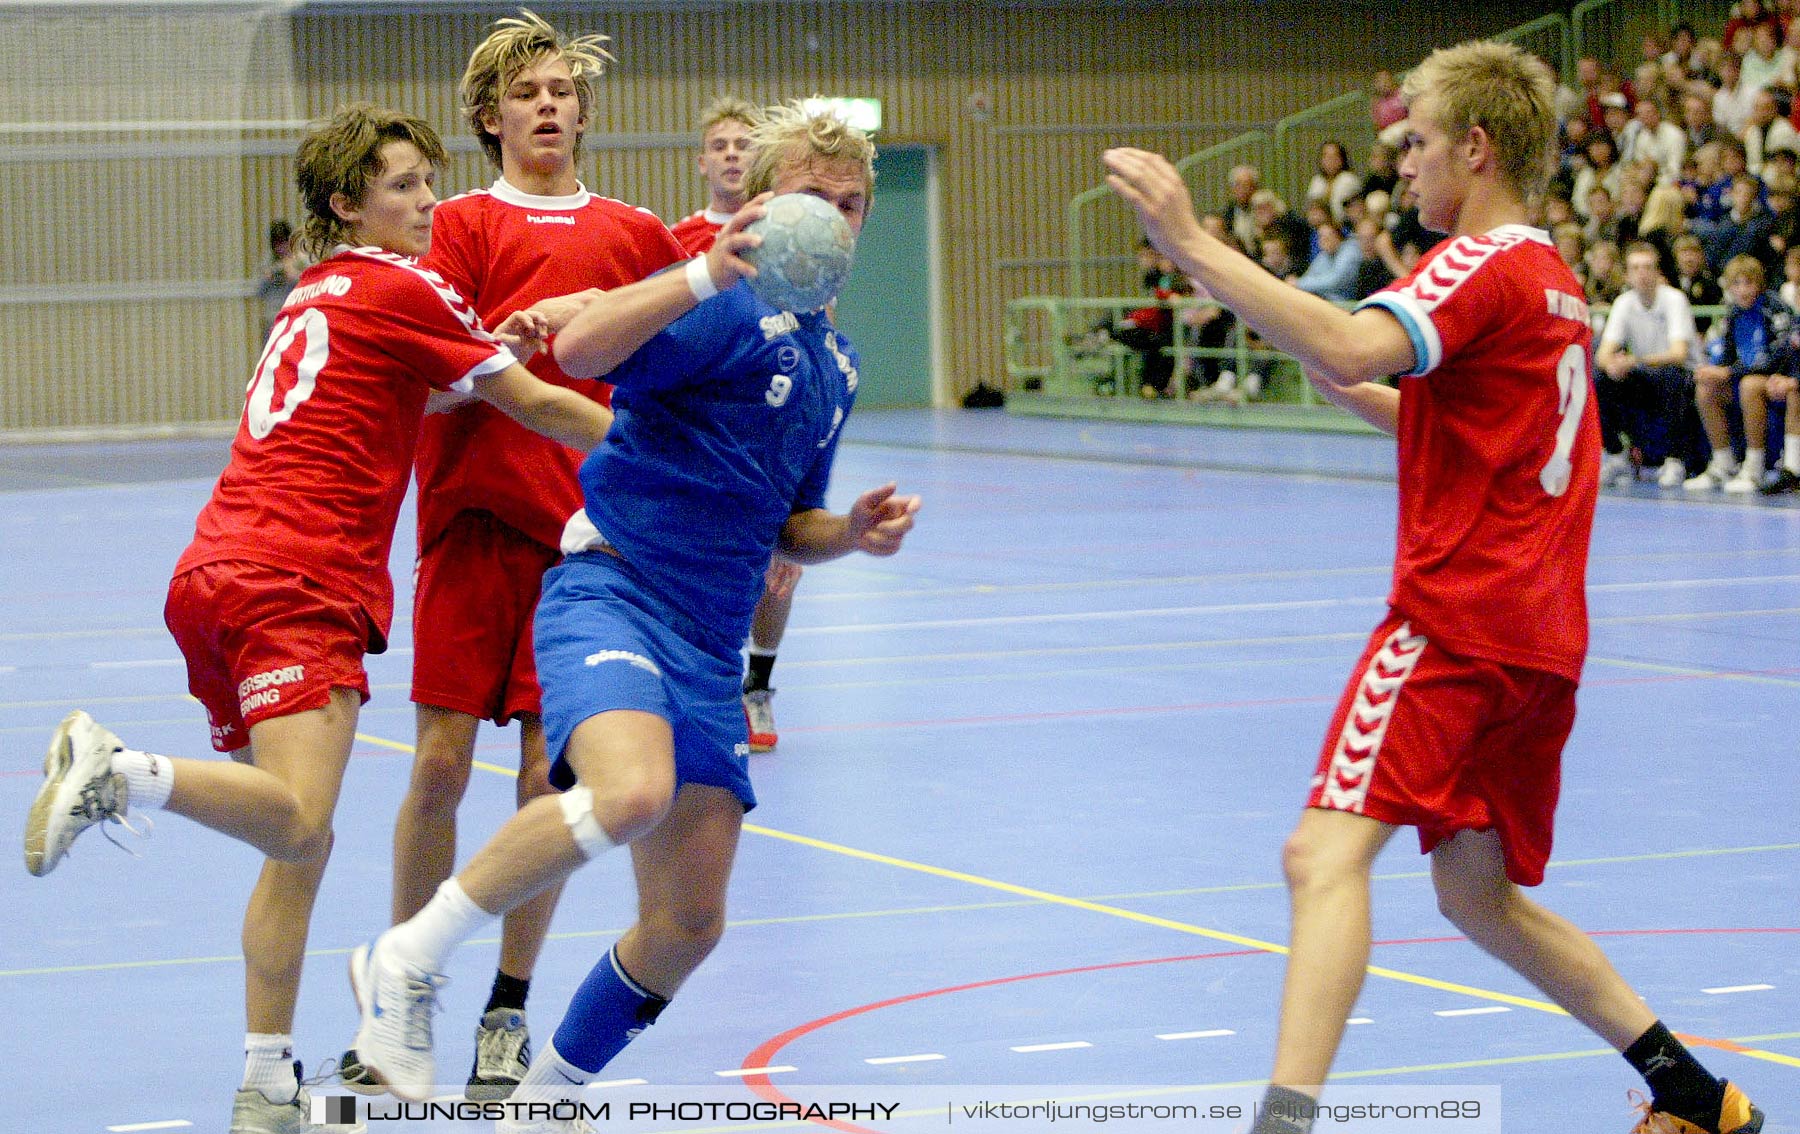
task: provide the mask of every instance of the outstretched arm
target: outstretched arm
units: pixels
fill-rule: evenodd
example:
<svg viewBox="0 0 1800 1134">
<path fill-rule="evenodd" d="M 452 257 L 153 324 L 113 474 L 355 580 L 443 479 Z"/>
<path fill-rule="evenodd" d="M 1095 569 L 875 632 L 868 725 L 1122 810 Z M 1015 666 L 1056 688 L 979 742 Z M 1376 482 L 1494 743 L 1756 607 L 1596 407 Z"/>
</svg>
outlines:
<svg viewBox="0 0 1800 1134">
<path fill-rule="evenodd" d="M 759 243 L 759 237 L 743 232 L 745 227 L 763 215 L 761 204 L 769 198 L 765 194 L 746 205 L 722 228 L 711 249 L 700 258 L 635 283 L 600 293 L 577 312 L 555 338 L 555 359 L 565 372 L 577 377 L 604 377 L 667 325 L 694 308 L 703 296 L 733 286 L 739 279 L 753 277 L 756 270 L 740 254 Z"/>
<path fill-rule="evenodd" d="M 1233 311 L 1277 349 L 1296 357 L 1305 369 L 1338 386 L 1349 386 L 1410 370 L 1417 362 L 1412 342 L 1396 318 L 1376 308 L 1347 313 L 1330 302 L 1300 291 L 1273 277 L 1257 263 L 1209 235 L 1200 227 L 1189 191 L 1172 164 L 1156 153 L 1123 147 L 1105 152 L 1108 185 L 1135 210 L 1149 240 L 1200 286 Z"/>
<path fill-rule="evenodd" d="M 585 453 L 599 445 L 612 423 L 613 415 L 609 409 L 568 388 L 543 381 L 520 364 L 515 363 L 498 372 L 474 379 L 474 395 L 492 404 L 526 427 Z"/>
<path fill-rule="evenodd" d="M 862 494 L 846 514 L 836 514 L 823 509 L 809 509 L 792 514 L 783 526 L 777 548 L 784 558 L 803 565 L 820 563 L 858 551 L 883 557 L 897 553 L 907 532 L 911 530 L 922 500 L 917 496 L 897 496 L 897 485 L 891 483 Z"/>
</svg>

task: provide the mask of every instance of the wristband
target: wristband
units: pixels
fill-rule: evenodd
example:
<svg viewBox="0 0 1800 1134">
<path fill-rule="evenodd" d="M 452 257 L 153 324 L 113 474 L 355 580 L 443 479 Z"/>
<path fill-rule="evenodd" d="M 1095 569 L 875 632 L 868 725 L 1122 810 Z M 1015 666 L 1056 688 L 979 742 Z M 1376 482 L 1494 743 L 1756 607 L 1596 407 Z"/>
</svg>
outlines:
<svg viewBox="0 0 1800 1134">
<path fill-rule="evenodd" d="M 687 282 L 696 300 L 702 302 L 718 294 L 718 289 L 712 280 L 704 255 L 689 260 L 686 269 Z"/>
</svg>

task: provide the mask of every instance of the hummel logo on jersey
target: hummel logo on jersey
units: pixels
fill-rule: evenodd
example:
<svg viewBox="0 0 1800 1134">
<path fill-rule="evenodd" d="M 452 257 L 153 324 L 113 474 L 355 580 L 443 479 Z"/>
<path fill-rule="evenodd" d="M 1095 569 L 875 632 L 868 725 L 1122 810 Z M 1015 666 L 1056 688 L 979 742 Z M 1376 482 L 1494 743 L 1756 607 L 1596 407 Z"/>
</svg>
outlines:
<svg viewBox="0 0 1800 1134">
<path fill-rule="evenodd" d="M 1422 657 L 1428 639 L 1412 633 L 1409 623 L 1402 623 L 1378 650 L 1365 671 L 1354 702 L 1341 729 L 1334 755 L 1323 779 L 1320 806 L 1360 813 L 1366 800 L 1377 758 L 1396 702 L 1396 693 Z"/>
<path fill-rule="evenodd" d="M 527 214 L 526 219 L 529 224 L 556 224 L 573 226 L 577 223 L 574 217 L 565 215 L 539 215 Z"/>
<path fill-rule="evenodd" d="M 858 379 L 858 371 L 845 353 L 839 349 L 837 336 L 834 331 L 826 335 L 825 344 L 834 357 L 840 372 L 845 374 L 848 392 L 854 393 L 857 387 Z"/>
<path fill-rule="evenodd" d="M 606 662 L 623 661 L 659 677 L 662 676 L 660 670 L 651 660 L 633 652 L 618 650 L 601 650 L 584 659 L 587 666 L 597 666 Z"/>
</svg>

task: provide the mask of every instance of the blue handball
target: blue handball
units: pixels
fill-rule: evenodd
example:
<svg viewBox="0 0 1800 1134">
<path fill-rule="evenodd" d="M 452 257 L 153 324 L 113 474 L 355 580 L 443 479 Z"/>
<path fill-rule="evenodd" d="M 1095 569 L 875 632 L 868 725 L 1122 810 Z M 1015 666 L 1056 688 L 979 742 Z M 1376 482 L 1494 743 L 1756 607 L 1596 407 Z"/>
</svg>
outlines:
<svg viewBox="0 0 1800 1134">
<path fill-rule="evenodd" d="M 756 267 L 758 274 L 747 282 L 760 299 L 778 309 L 803 313 L 820 310 L 835 298 L 848 277 L 854 257 L 855 239 L 841 213 L 823 200 L 810 194 L 792 193 L 775 196 L 764 205 L 765 215 L 745 230 L 762 238 L 760 246 L 745 251 L 742 256 Z"/>
</svg>

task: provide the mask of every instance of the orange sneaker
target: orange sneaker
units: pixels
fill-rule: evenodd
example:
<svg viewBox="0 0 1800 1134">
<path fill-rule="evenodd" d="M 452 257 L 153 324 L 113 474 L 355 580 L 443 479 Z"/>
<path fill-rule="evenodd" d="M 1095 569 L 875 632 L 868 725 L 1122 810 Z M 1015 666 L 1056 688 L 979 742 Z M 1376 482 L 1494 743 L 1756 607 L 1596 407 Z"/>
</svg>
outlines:
<svg viewBox="0 0 1800 1134">
<path fill-rule="evenodd" d="M 778 740 L 772 709 L 773 689 L 752 689 L 744 693 L 742 698 L 748 729 L 749 749 L 755 753 L 769 752 L 777 746 Z"/>
<path fill-rule="evenodd" d="M 1740 1089 L 1727 1081 L 1717 1129 L 1720 1134 L 1761 1134 L 1764 1122 L 1764 1114 L 1752 1105 Z M 1632 1134 L 1711 1134 L 1706 1129 L 1670 1114 L 1654 1110 L 1649 1101 L 1639 1101 L 1637 1106 L 1644 1113 L 1638 1125 L 1633 1128 Z"/>
</svg>

